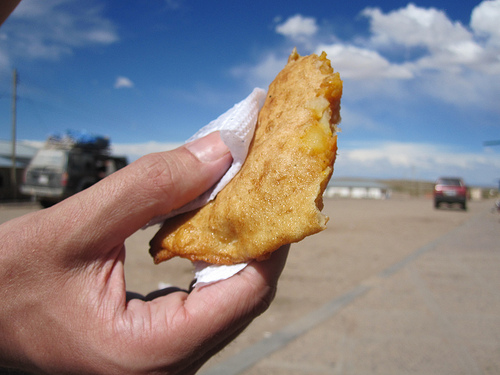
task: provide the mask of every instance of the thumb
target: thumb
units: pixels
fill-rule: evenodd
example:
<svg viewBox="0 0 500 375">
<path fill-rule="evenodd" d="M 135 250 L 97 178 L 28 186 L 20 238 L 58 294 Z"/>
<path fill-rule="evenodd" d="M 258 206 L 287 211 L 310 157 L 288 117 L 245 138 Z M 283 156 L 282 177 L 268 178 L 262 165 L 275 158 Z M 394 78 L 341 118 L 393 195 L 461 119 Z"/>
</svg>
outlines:
<svg viewBox="0 0 500 375">
<path fill-rule="evenodd" d="M 152 154 L 143 157 L 111 175 L 88 189 L 68 199 L 61 204 L 52 208 L 63 210 L 59 217 L 72 217 L 79 222 L 80 240 L 92 241 L 86 245 L 94 247 L 116 246 L 137 230 L 147 224 L 153 217 L 163 215 L 187 203 L 203 193 L 216 183 L 230 166 L 232 158 L 228 148 L 222 141 L 218 132 L 215 132 L 171 151 Z M 74 226 L 70 229 L 76 235 Z M 108 242 L 113 240 L 114 244 Z"/>
<path fill-rule="evenodd" d="M 134 187 L 138 200 L 142 192 L 144 203 L 154 209 L 150 211 L 155 216 L 165 214 L 182 206 L 200 195 L 214 185 L 228 169 L 232 160 L 229 150 L 220 137 L 219 133 L 215 132 L 185 145 L 173 151 L 154 154 L 141 158 L 133 167 L 138 168 L 136 181 L 138 185 Z"/>
</svg>

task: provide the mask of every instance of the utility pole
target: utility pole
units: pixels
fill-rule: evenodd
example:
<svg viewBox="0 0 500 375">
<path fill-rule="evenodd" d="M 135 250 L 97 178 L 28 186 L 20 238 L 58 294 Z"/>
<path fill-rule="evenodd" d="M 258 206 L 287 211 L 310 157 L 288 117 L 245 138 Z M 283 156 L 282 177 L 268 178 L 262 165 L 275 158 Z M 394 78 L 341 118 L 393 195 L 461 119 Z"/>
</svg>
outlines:
<svg viewBox="0 0 500 375">
<path fill-rule="evenodd" d="M 13 84 L 12 107 L 12 157 L 11 182 L 13 189 L 13 198 L 17 200 L 17 182 L 16 159 L 16 112 L 17 88 L 17 84 L 18 78 L 16 68 L 13 71 Z"/>
</svg>

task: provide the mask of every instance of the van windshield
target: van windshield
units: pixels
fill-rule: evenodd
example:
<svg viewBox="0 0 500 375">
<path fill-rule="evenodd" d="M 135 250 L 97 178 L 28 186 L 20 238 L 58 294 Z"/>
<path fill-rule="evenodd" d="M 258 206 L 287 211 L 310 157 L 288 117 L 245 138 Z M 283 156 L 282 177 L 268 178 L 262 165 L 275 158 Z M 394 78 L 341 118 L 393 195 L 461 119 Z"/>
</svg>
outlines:
<svg viewBox="0 0 500 375">
<path fill-rule="evenodd" d="M 63 150 L 42 149 L 36 154 L 31 163 L 31 167 L 49 167 L 61 169 L 65 167 L 65 163 L 67 159 L 67 152 Z"/>
</svg>

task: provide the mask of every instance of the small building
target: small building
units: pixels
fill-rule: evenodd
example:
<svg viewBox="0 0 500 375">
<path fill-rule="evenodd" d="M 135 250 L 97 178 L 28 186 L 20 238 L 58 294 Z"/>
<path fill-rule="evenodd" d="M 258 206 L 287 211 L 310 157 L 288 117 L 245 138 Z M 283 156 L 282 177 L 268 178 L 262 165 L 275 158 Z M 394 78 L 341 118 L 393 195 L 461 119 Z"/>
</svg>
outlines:
<svg viewBox="0 0 500 375">
<path fill-rule="evenodd" d="M 0 201 L 13 199 L 19 196 L 19 187 L 22 181 L 24 171 L 35 154 L 38 150 L 37 146 L 27 142 L 22 141 L 16 142 L 15 162 L 16 176 L 16 182 L 12 181 L 12 142 L 10 141 L 0 140 Z"/>
<path fill-rule="evenodd" d="M 325 191 L 324 196 L 327 198 L 342 198 L 365 199 L 386 199 L 390 197 L 391 193 L 391 189 L 386 185 L 377 181 L 367 180 L 336 180 L 333 178 L 330 182 Z"/>
<path fill-rule="evenodd" d="M 476 188 L 470 188 L 470 199 L 474 201 L 478 201 L 482 200 L 483 193 L 483 189 L 474 187 Z"/>
</svg>

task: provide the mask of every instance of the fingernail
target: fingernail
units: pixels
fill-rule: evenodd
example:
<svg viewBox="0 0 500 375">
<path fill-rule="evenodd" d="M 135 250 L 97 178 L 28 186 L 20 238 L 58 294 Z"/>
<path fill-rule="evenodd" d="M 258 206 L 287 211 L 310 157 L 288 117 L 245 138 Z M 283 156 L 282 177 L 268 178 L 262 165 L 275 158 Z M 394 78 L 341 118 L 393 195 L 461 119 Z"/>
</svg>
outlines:
<svg viewBox="0 0 500 375">
<path fill-rule="evenodd" d="M 220 159 L 226 155 L 230 152 L 228 148 L 221 139 L 218 132 L 214 132 L 204 137 L 189 143 L 185 146 L 197 159 L 204 163 L 213 162 Z"/>
</svg>

